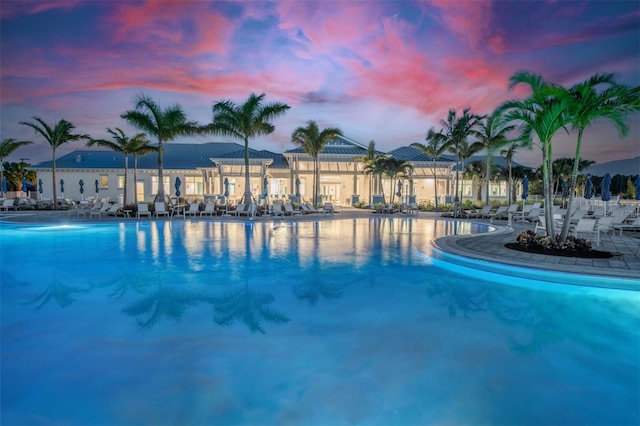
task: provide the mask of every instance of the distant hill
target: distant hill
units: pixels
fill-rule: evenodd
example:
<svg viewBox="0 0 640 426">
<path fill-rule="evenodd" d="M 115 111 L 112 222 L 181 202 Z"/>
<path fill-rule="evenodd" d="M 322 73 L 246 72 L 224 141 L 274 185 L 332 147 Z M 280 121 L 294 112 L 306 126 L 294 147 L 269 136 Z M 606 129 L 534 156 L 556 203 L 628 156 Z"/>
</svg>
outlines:
<svg viewBox="0 0 640 426">
<path fill-rule="evenodd" d="M 596 164 L 588 168 L 585 172 L 586 173 L 596 176 L 603 176 L 607 173 L 609 173 L 613 176 L 617 174 L 624 175 L 630 175 L 635 176 L 640 174 L 640 156 L 630 159 L 613 161 L 600 164 Z"/>
</svg>

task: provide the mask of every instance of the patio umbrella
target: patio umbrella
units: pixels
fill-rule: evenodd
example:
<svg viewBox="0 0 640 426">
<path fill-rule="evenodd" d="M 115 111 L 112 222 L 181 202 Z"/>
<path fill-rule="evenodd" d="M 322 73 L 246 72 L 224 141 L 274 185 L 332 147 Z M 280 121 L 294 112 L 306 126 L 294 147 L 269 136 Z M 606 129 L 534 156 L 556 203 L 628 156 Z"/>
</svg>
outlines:
<svg viewBox="0 0 640 426">
<path fill-rule="evenodd" d="M 584 194 L 584 198 L 587 199 L 591 199 L 592 195 L 592 187 L 593 185 L 590 177 L 588 177 L 586 181 Z"/>
<path fill-rule="evenodd" d="M 300 198 L 300 186 L 301 182 L 299 178 L 300 177 L 296 177 L 295 184 L 295 193 L 296 197 Z"/>
<path fill-rule="evenodd" d="M 397 190 L 396 195 L 399 197 L 401 197 L 402 193 L 402 184 L 401 180 L 398 180 L 397 186 Z"/>
<path fill-rule="evenodd" d="M 84 182 L 81 178 L 79 181 L 80 191 L 80 193 L 83 194 L 84 192 L 83 185 L 84 187 Z"/>
<path fill-rule="evenodd" d="M 175 186 L 175 194 L 178 198 L 181 194 L 180 189 L 181 181 L 179 177 L 176 177 L 174 186 Z"/>
<path fill-rule="evenodd" d="M 605 215 L 607 211 L 608 203 L 611 198 L 610 190 L 611 180 L 611 175 L 608 173 L 605 175 L 601 184 L 601 198 L 604 203 L 605 211 Z"/>
<path fill-rule="evenodd" d="M 229 196 L 229 183 L 228 178 L 225 177 L 224 181 L 223 183 L 225 188 L 224 192 L 224 196 L 227 197 Z"/>
<path fill-rule="evenodd" d="M 27 182 L 26 178 L 23 178 L 21 183 L 22 185 L 22 192 L 28 193 L 27 192 Z"/>
<path fill-rule="evenodd" d="M 636 194 L 635 198 L 636 200 L 640 200 L 640 175 L 639 175 L 634 182 L 634 185 L 636 190 Z"/>
<path fill-rule="evenodd" d="M 43 184 L 42 179 L 39 179 L 38 182 L 38 191 L 41 195 L 43 192 Z"/>
<path fill-rule="evenodd" d="M 95 188 L 96 198 L 99 192 L 99 182 L 97 178 L 95 181 Z"/>
<path fill-rule="evenodd" d="M 523 222 L 524 220 L 524 214 L 525 216 L 524 210 L 524 206 L 525 202 L 528 198 L 529 192 L 528 194 L 529 186 L 529 181 L 527 176 L 525 176 L 522 181 L 522 190 L 521 197 L 523 201 L 523 207 L 522 211 L 523 217 Z"/>
<path fill-rule="evenodd" d="M 64 194 L 64 180 L 62 179 L 60 179 L 60 185 L 61 193 Z"/>
<path fill-rule="evenodd" d="M 1 185 L 2 193 L 6 193 L 7 191 L 7 181 L 5 177 L 3 177 L 2 180 Z"/>
<path fill-rule="evenodd" d="M 568 199 L 568 184 L 566 180 L 565 179 L 562 183 L 562 199 L 563 209 L 564 207 L 564 201 L 567 197 Z"/>
</svg>

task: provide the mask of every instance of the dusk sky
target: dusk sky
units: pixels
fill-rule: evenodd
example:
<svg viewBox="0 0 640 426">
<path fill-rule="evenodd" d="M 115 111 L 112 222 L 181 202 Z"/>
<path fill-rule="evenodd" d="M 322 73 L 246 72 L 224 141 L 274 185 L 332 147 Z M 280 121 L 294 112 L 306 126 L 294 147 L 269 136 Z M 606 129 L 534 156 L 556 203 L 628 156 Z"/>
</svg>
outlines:
<svg viewBox="0 0 640 426">
<path fill-rule="evenodd" d="M 38 116 L 52 125 L 63 118 L 75 124 L 77 133 L 87 133 L 96 138 L 107 138 L 106 128 L 120 127 L 132 136 L 136 131 L 118 116 L 132 107 L 136 95 L 146 94 L 164 107 L 179 103 L 192 121 L 211 122 L 213 103 L 227 99 L 242 103 L 251 92 L 267 94 L 266 100 L 284 102 L 292 107 L 285 116 L 274 121 L 276 133 L 249 142 L 252 148 L 282 152 L 293 147 L 289 139 L 294 129 L 313 119 L 323 126 L 339 127 L 346 136 L 366 146 L 373 139 L 381 152 L 423 141 L 427 130 L 445 118 L 448 110 L 469 107 L 476 115 L 489 113 L 505 100 L 527 96 L 525 85 L 509 92 L 508 79 L 516 71 L 522 69 L 541 74 L 548 81 L 568 86 L 585 80 L 596 73 L 613 72 L 621 83 L 640 86 L 640 1 L 249 1 L 235 2 L 201 1 L 3 1 L 0 5 L 1 138 L 28 139 L 36 144 L 17 150 L 8 161 L 28 158 L 30 163 L 51 160 L 51 147 L 31 129 L 18 124 Z M 623 138 L 612 124 L 603 120 L 585 132 L 582 156 L 598 163 L 640 156 L 640 116 L 629 118 L 630 134 Z M 576 134 L 558 134 L 554 141 L 555 157 L 574 156 Z M 520 150 L 515 160 L 532 167 L 540 165 L 540 149 Z M 176 140 L 198 142 L 230 140 L 212 136 Z M 85 146 L 74 141 L 58 151 L 60 155 Z"/>
</svg>

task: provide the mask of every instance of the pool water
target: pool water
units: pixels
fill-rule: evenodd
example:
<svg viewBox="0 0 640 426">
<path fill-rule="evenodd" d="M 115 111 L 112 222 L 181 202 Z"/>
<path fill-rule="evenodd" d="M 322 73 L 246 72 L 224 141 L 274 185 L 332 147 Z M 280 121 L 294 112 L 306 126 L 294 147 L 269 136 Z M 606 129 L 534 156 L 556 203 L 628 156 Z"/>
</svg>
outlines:
<svg viewBox="0 0 640 426">
<path fill-rule="evenodd" d="M 406 425 L 411 424 L 477 425 L 490 424 L 637 425 L 640 421 L 640 292 L 588 287 L 510 276 L 459 266 L 433 256 L 431 242 L 439 236 L 488 231 L 484 225 L 403 218 L 384 218 L 311 222 L 223 223 L 212 221 L 149 221 L 117 224 L 0 226 L 0 268 L 2 321 L 1 420 L 2 425 L 49 424 L 89 425 L 176 424 Z"/>
</svg>

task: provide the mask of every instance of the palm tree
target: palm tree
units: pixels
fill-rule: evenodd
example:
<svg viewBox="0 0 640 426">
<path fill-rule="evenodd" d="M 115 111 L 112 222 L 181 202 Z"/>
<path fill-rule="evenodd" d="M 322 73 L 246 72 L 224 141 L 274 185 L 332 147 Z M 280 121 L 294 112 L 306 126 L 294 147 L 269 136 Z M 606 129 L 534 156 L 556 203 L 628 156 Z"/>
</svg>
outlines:
<svg viewBox="0 0 640 426">
<path fill-rule="evenodd" d="M 461 162 L 460 170 L 463 172 L 463 176 L 464 178 L 464 172 L 466 168 L 466 160 L 472 157 L 476 153 L 479 148 L 479 146 L 471 144 L 465 139 L 458 144 L 458 152 L 454 151 L 452 146 L 449 150 L 452 153 L 456 154 L 459 162 Z M 462 186 L 462 193 L 464 193 L 465 183 L 463 179 Z"/>
<path fill-rule="evenodd" d="M 393 157 L 386 157 L 381 160 L 382 166 L 383 174 L 389 178 L 391 182 L 391 195 L 390 202 L 393 203 L 394 201 L 395 190 L 398 179 L 405 179 L 409 178 L 409 170 L 413 170 L 413 165 L 405 160 L 400 160 Z"/>
<path fill-rule="evenodd" d="M 460 158 L 460 154 L 463 147 L 462 145 L 466 142 L 468 137 L 471 133 L 476 125 L 479 117 L 469 113 L 471 108 L 468 107 L 463 110 L 462 116 L 458 117 L 455 109 L 450 109 L 446 120 L 441 120 L 440 122 L 443 128 L 441 132 L 444 142 L 448 147 L 448 149 L 456 155 L 456 180 L 455 185 L 456 187 L 454 217 L 457 217 L 460 199 L 459 184 Z"/>
<path fill-rule="evenodd" d="M 18 141 L 13 138 L 8 138 L 0 142 L 0 181 L 2 178 L 4 170 L 3 167 L 4 161 L 7 157 L 21 146 L 33 143 L 30 141 Z"/>
<path fill-rule="evenodd" d="M 508 186 L 507 190 L 508 198 L 508 204 L 510 204 L 516 200 L 512 200 L 512 188 L 513 184 L 512 173 L 512 166 L 513 158 L 516 152 L 521 146 L 518 141 L 511 141 L 509 145 L 505 148 L 500 151 L 500 155 L 504 157 L 507 165 L 508 173 Z"/>
<path fill-rule="evenodd" d="M 202 132 L 201 126 L 197 122 L 187 121 L 186 115 L 179 104 L 177 104 L 163 109 L 149 97 L 144 95 L 139 95 L 136 99 L 134 109 L 124 112 L 120 117 L 126 120 L 133 126 L 157 138 L 158 144 L 158 192 L 156 196 L 157 201 L 165 201 L 163 173 L 163 143 L 173 140 L 179 136 L 184 136 L 193 135 Z"/>
<path fill-rule="evenodd" d="M 32 117 L 37 123 L 29 122 L 20 122 L 20 124 L 30 127 L 37 133 L 41 135 L 50 145 L 53 151 L 52 172 L 53 204 L 54 211 L 57 207 L 56 174 L 56 149 L 62 145 L 72 141 L 90 139 L 90 136 L 86 134 L 74 134 L 70 132 L 76 127 L 71 123 L 63 119 L 59 120 L 52 128 L 39 117 Z"/>
<path fill-rule="evenodd" d="M 476 186 L 476 201 L 481 201 L 482 197 L 482 181 L 486 181 L 486 177 L 489 173 L 486 172 L 486 163 L 479 161 L 473 161 L 466 166 L 464 170 L 464 179 L 470 179 Z"/>
<path fill-rule="evenodd" d="M 306 153 L 314 159 L 314 177 L 313 204 L 317 204 L 317 198 L 319 194 L 319 156 L 328 142 L 334 139 L 338 136 L 342 136 L 342 131 L 338 128 L 331 127 L 320 130 L 316 122 L 312 120 L 309 120 L 306 127 L 298 127 L 292 134 L 292 143 L 303 148 Z"/>
<path fill-rule="evenodd" d="M 552 140 L 554 135 L 567 124 L 567 110 L 568 104 L 565 90 L 561 87 L 544 81 L 541 76 L 525 71 L 518 71 L 510 77 L 510 89 L 521 83 L 528 84 L 532 91 L 531 95 L 523 100 L 513 100 L 505 102 L 500 108 L 507 113 L 507 119 L 521 124 L 521 134 L 518 139 L 529 145 L 533 143 L 533 135 L 536 134 L 542 153 L 543 184 L 545 203 L 545 222 L 547 226 L 547 233 L 550 237 L 555 235 L 552 217 L 553 196 L 551 191 L 553 175 L 551 167 L 552 151 Z"/>
<path fill-rule="evenodd" d="M 485 205 L 490 205 L 490 193 L 489 189 L 491 177 L 491 158 L 495 150 L 505 145 L 509 142 L 505 135 L 514 130 L 515 126 L 506 122 L 505 117 L 500 109 L 496 109 L 493 113 L 487 116 L 483 117 L 478 121 L 477 130 L 472 131 L 472 134 L 479 140 L 471 145 L 477 151 L 486 150 L 486 164 L 485 168 L 486 172 Z"/>
<path fill-rule="evenodd" d="M 130 140 L 130 152 L 134 157 L 134 167 L 133 171 L 134 189 L 134 204 L 137 205 L 138 204 L 137 191 L 136 185 L 137 181 L 138 157 L 154 152 L 159 152 L 159 147 L 151 145 L 146 136 L 147 135 L 141 134 L 145 137 L 135 137 Z"/>
<path fill-rule="evenodd" d="M 134 149 L 142 145 L 148 145 L 149 142 L 144 133 L 138 133 L 133 138 L 129 138 L 121 128 L 115 128 L 115 131 L 107 127 L 107 132 L 113 136 L 114 141 L 111 141 L 99 139 L 91 139 L 87 144 L 87 146 L 91 146 L 96 145 L 107 148 L 124 155 L 125 160 L 124 173 L 124 190 L 123 203 L 125 207 L 127 204 L 128 172 L 128 163 L 129 155 L 134 153 Z"/>
<path fill-rule="evenodd" d="M 418 149 L 428 156 L 432 159 L 432 169 L 434 182 L 435 211 L 438 211 L 438 201 L 436 163 L 437 159 L 441 157 L 447 150 L 448 146 L 443 134 L 436 131 L 433 127 L 429 129 L 425 138 L 427 144 L 425 145 L 421 143 L 412 143 L 411 146 Z"/>
<path fill-rule="evenodd" d="M 364 155 L 353 157 L 350 161 L 356 162 L 361 162 L 363 165 L 365 167 L 375 161 L 376 157 L 380 155 L 375 148 L 375 141 L 371 140 L 368 145 L 366 153 Z M 369 179 L 369 197 L 373 193 L 372 182 L 371 176 Z"/>
<path fill-rule="evenodd" d="M 575 156 L 569 187 L 569 198 L 567 208 L 568 212 L 572 208 L 580 163 L 580 156 L 582 137 L 585 129 L 590 126 L 596 121 L 603 118 L 612 122 L 619 130 L 623 136 L 627 135 L 629 130 L 625 120 L 630 113 L 640 110 L 640 87 L 632 88 L 615 82 L 613 74 L 595 74 L 586 81 L 575 85 L 568 90 L 570 102 L 569 107 L 569 121 L 573 129 L 578 131 Z M 565 241 L 568 235 L 570 223 L 570 218 L 568 214 L 563 223 L 560 240 Z M 607 88 L 598 93 L 597 88 L 603 85 Z"/>
<path fill-rule="evenodd" d="M 389 156 L 385 154 L 378 154 L 373 160 L 364 166 L 364 173 L 378 179 L 378 183 L 381 179 L 381 176 L 384 174 L 386 165 L 385 163 Z M 384 187 L 380 184 L 380 189 L 383 200 L 385 199 L 384 192 Z"/>
<path fill-rule="evenodd" d="M 291 107 L 285 104 L 277 102 L 262 104 L 266 94 L 256 95 L 252 93 L 243 105 L 237 105 L 230 100 L 217 102 L 213 107 L 213 122 L 206 128 L 210 133 L 233 137 L 244 141 L 245 189 L 243 201 L 248 204 L 251 200 L 251 193 L 249 167 L 249 139 L 262 135 L 269 135 L 275 130 L 275 126 L 269 122 L 283 114 Z"/>
</svg>

